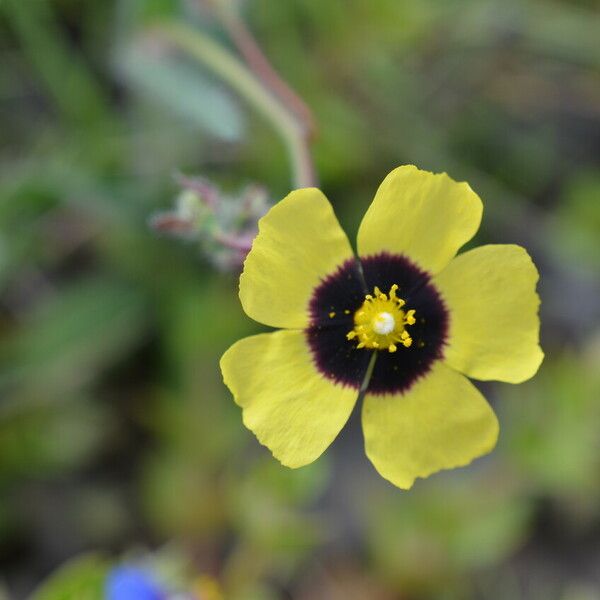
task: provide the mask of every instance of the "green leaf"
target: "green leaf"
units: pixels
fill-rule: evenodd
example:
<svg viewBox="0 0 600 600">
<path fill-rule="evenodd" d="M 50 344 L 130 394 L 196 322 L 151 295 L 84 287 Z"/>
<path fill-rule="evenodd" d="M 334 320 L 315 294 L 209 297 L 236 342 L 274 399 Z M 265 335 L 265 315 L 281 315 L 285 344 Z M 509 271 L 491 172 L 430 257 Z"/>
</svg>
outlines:
<svg viewBox="0 0 600 600">
<path fill-rule="evenodd" d="M 113 281 L 94 278 L 76 283 L 59 291 L 29 315 L 29 320 L 4 347 L 0 347 L 8 359 L 2 383 L 8 386 L 20 384 L 31 390 L 42 388 L 44 396 L 48 396 L 50 390 L 74 390 L 89 382 L 99 371 L 113 364 L 137 341 L 145 319 L 145 305 L 139 292 L 128 285 Z"/>
<path fill-rule="evenodd" d="M 120 68 L 132 87 L 142 96 L 148 96 L 160 103 L 189 124 L 227 141 L 235 141 L 241 138 L 244 132 L 244 122 L 242 114 L 230 94 L 221 86 L 201 71 L 177 56 L 167 53 L 163 49 L 152 51 L 139 44 L 126 48 L 120 58 Z"/>
<path fill-rule="evenodd" d="M 108 569 L 108 563 L 100 555 L 87 555 L 82 557 L 78 557 L 68 562 L 57 571 L 32 595 L 31 600 L 104 600 L 104 583 Z"/>
</svg>

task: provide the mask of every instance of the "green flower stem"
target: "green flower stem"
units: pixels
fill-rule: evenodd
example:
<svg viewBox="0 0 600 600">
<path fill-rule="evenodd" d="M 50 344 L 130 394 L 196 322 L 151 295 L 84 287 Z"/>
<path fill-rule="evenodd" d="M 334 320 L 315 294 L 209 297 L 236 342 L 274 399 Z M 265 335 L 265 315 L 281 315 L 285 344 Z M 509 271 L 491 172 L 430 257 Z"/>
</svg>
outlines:
<svg viewBox="0 0 600 600">
<path fill-rule="evenodd" d="M 311 111 L 298 94 L 282 79 L 266 57 L 258 43 L 231 3 L 220 0 L 200 0 L 212 12 L 220 22 L 250 69 L 283 104 L 286 108 L 294 114 L 304 128 L 305 136 L 312 140 L 316 132 L 316 127 Z"/>
<path fill-rule="evenodd" d="M 363 398 L 366 392 L 367 387 L 368 387 L 375 364 L 377 356 L 377 352 L 373 352 L 370 360 L 362 383 L 359 392 L 359 401 Z"/>
<path fill-rule="evenodd" d="M 169 22 L 154 26 L 153 31 L 201 62 L 230 86 L 269 121 L 273 125 L 287 148 L 293 172 L 293 184 L 295 188 L 310 187 L 315 185 L 315 177 L 312 159 L 302 127 L 291 113 L 287 111 L 273 95 L 267 91 L 242 63 L 223 47 L 201 32 L 181 23 Z"/>
</svg>

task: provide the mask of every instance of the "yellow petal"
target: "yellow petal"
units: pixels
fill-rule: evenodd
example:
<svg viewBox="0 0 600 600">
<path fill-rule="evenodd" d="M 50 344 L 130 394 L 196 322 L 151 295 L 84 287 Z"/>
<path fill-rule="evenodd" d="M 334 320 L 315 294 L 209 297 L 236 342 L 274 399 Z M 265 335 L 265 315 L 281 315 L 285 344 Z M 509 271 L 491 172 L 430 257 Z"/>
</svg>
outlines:
<svg viewBox="0 0 600 600">
<path fill-rule="evenodd" d="M 240 281 L 240 298 L 246 314 L 257 321 L 274 327 L 295 328 L 305 328 L 309 319 L 309 302 L 314 289 L 324 277 L 332 273 L 349 258 L 353 258 L 353 252 L 346 236 L 342 230 L 327 199 L 317 188 L 295 190 L 273 207 L 259 222 L 259 232 L 246 259 Z"/>
<path fill-rule="evenodd" d="M 464 253 L 455 258 L 445 269 L 434 278 L 434 283 L 442 295 L 450 313 L 449 343 L 444 352 L 447 364 L 471 377 L 484 380 L 494 379 L 514 383 L 522 382 L 535 374 L 543 358 L 543 353 L 538 343 L 540 322 L 538 316 L 539 298 L 535 291 L 538 273 L 525 249 L 515 245 L 486 245 Z"/>
<path fill-rule="evenodd" d="M 381 475 L 400 488 L 409 489 L 417 477 L 425 477 L 440 470 L 466 465 L 475 458 L 487 453 L 495 446 L 498 434 L 498 422 L 492 409 L 476 388 L 464 376 L 438 361 L 429 373 L 414 384 L 412 388 L 403 394 L 385 395 L 365 395 L 362 417 L 366 451 L 367 455 Z"/>
<path fill-rule="evenodd" d="M 240 340 L 228 349 L 221 359 L 221 369 L 225 383 L 231 391 L 237 404 L 243 408 L 243 422 L 283 465 L 294 468 L 309 464 L 318 458 L 332 442 L 346 422 L 359 395 L 357 390 L 332 383 L 316 370 L 303 331 L 282 331 L 257 335 Z"/>
<path fill-rule="evenodd" d="M 445 174 L 435 174 L 417 169 L 414 165 L 407 165 L 393 170 L 385 179 L 379 188 L 372 203 L 364 217 L 358 233 L 358 250 L 360 257 L 385 252 L 403 254 L 423 269 L 432 273 L 440 271 L 454 256 L 459 248 L 474 236 L 479 227 L 482 213 L 482 202 L 467 183 L 457 183 Z"/>
</svg>

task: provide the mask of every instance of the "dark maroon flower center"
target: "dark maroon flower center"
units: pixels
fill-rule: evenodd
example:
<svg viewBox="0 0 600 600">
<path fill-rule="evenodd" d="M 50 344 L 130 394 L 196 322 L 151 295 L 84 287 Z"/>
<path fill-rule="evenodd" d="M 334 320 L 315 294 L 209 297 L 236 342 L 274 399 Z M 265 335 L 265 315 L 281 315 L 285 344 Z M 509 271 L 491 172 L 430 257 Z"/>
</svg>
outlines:
<svg viewBox="0 0 600 600">
<path fill-rule="evenodd" d="M 359 389 L 363 383 L 373 352 L 377 354 L 372 374 L 368 383 L 367 392 L 375 394 L 387 394 L 407 391 L 416 381 L 430 370 L 434 362 L 442 358 L 447 336 L 449 315 L 441 296 L 432 283 L 430 275 L 418 267 L 404 256 L 382 253 L 357 260 L 352 259 L 344 263 L 315 289 L 310 304 L 311 321 L 306 333 L 316 367 L 326 377 L 339 384 Z M 413 342 L 410 347 L 399 346 L 396 352 L 381 351 L 368 348 L 357 348 L 357 344 L 347 339 L 347 334 L 354 329 L 354 315 L 363 304 L 366 294 L 372 293 L 373 289 L 389 290 L 394 284 L 398 286 L 398 293 L 406 302 L 406 306 L 416 311 L 416 322 L 409 328 Z"/>
</svg>

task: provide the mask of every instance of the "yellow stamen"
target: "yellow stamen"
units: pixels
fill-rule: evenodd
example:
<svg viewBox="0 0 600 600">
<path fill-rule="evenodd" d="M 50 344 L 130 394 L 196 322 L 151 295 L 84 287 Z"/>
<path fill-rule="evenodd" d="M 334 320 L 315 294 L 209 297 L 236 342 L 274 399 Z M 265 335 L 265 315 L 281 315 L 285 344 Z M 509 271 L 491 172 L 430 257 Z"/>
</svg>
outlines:
<svg viewBox="0 0 600 600">
<path fill-rule="evenodd" d="M 368 348 L 388 351 L 392 353 L 396 352 L 399 344 L 407 348 L 414 342 L 405 327 L 416 324 L 415 314 L 417 312 L 413 309 L 406 311 L 402 309 L 406 304 L 404 300 L 398 297 L 396 293 L 399 289 L 398 284 L 392 284 L 388 294 L 382 293 L 378 287 L 374 288 L 373 295 L 367 294 L 362 305 L 356 312 L 354 316 L 354 329 L 346 334 L 347 340 L 358 339 L 357 348 Z M 347 315 L 350 311 L 344 311 Z"/>
</svg>

